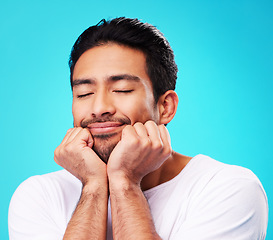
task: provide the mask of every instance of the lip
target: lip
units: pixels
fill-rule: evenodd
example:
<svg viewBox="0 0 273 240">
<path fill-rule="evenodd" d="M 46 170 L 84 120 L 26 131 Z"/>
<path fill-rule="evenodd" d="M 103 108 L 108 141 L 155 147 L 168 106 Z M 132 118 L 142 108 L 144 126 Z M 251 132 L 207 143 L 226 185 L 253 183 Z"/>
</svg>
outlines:
<svg viewBox="0 0 273 240">
<path fill-rule="evenodd" d="M 104 134 L 116 132 L 120 130 L 120 128 L 125 124 L 118 122 L 95 122 L 97 123 L 92 123 L 87 126 L 87 127 L 90 131 L 92 135 L 100 134 Z"/>
</svg>

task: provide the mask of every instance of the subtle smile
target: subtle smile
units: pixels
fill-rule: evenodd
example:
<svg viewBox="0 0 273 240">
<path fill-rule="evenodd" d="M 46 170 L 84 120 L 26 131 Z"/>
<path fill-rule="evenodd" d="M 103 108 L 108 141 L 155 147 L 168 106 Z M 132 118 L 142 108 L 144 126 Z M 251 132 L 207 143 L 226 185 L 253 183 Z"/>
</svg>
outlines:
<svg viewBox="0 0 273 240">
<path fill-rule="evenodd" d="M 92 135 L 105 134 L 114 133 L 120 131 L 121 131 L 121 127 L 125 126 L 124 125 L 124 123 L 116 122 L 95 122 L 97 123 L 92 123 L 87 126 L 87 127 L 90 131 Z"/>
</svg>

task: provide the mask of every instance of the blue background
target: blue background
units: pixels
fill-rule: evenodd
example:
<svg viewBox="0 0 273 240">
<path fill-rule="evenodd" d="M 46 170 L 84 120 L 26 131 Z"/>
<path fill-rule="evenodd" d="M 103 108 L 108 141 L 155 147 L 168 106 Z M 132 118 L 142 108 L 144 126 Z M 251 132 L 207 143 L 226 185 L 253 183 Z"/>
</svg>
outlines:
<svg viewBox="0 0 273 240">
<path fill-rule="evenodd" d="M 36 0 L 14 1 L 1 1 L 0 14 L 0 76 L 1 80 L 0 109 L 1 190 L 0 207 L 0 239 L 8 239 L 7 221 L 9 201 L 14 191 L 21 182 L 30 176 L 59 170 L 53 159 L 53 153 L 68 129 L 72 126 L 71 102 L 72 98 L 69 82 L 69 71 L 67 63 L 72 45 L 80 33 L 92 24 L 96 24 L 100 19 L 121 16 L 136 17 L 155 25 L 164 33 L 174 49 L 179 70 L 177 89 L 180 99 L 178 112 L 174 120 L 168 127 L 172 137 L 173 148 L 177 151 L 190 156 L 203 153 L 223 162 L 240 165 L 251 169 L 260 179 L 267 193 L 270 207 L 273 203 L 272 139 L 273 126 L 273 5 L 272 1 L 251 0 L 163 1 L 76 1 Z M 273 239 L 272 210 L 269 217 L 268 239 Z"/>
</svg>

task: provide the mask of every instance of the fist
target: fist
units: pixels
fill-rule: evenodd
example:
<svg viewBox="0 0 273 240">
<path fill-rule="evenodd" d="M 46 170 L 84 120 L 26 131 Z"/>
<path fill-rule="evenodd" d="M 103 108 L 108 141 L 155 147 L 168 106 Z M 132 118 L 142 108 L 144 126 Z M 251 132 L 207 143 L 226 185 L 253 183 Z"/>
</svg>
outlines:
<svg viewBox="0 0 273 240">
<path fill-rule="evenodd" d="M 56 163 L 64 168 L 76 177 L 85 184 L 92 179 L 103 178 L 107 178 L 106 171 L 106 166 L 104 162 L 100 159 L 92 149 L 93 143 L 93 138 L 88 130 L 80 127 L 76 127 L 78 128 L 69 129 L 62 142 L 56 149 L 54 153 L 54 159 Z"/>
<path fill-rule="evenodd" d="M 169 133 L 164 125 L 158 125 L 152 121 L 147 121 L 145 124 L 137 123 L 132 126 L 128 125 L 123 130 L 121 139 L 114 149 L 110 156 L 107 167 L 108 176 L 115 175 L 117 174 L 130 180 L 137 184 L 139 184 L 143 177 L 152 172 L 158 169 L 171 154 L 172 150 L 171 146 Z"/>
</svg>

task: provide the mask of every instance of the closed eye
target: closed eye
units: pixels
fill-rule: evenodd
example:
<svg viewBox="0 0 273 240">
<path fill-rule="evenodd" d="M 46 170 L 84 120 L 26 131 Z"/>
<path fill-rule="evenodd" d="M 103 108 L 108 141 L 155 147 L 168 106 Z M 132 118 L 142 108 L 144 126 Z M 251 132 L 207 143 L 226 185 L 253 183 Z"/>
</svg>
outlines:
<svg viewBox="0 0 273 240">
<path fill-rule="evenodd" d="M 78 95 L 77 98 L 83 98 L 93 94 L 93 92 L 89 92 L 91 93 L 81 94 L 83 95 Z"/>
<path fill-rule="evenodd" d="M 119 93 L 129 93 L 134 91 L 132 90 L 115 90 L 112 92 Z"/>
</svg>

